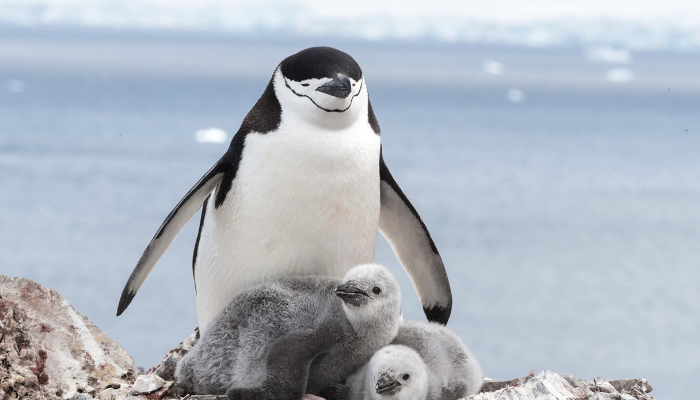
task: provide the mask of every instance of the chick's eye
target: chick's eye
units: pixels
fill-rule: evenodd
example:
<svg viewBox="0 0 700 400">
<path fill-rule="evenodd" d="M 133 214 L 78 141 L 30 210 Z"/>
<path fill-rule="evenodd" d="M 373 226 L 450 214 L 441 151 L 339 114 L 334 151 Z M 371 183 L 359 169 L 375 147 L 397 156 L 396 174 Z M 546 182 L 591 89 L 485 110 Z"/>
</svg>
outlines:
<svg viewBox="0 0 700 400">
<path fill-rule="evenodd" d="M 372 290 L 373 293 L 377 295 L 381 293 L 381 289 L 379 287 L 375 286 Z"/>
<path fill-rule="evenodd" d="M 309 83 L 302 83 L 301 85 L 305 87 L 308 87 L 309 85 Z"/>
<path fill-rule="evenodd" d="M 408 374 L 404 374 L 402 377 L 403 380 L 408 380 L 410 377 L 410 375 Z"/>
</svg>

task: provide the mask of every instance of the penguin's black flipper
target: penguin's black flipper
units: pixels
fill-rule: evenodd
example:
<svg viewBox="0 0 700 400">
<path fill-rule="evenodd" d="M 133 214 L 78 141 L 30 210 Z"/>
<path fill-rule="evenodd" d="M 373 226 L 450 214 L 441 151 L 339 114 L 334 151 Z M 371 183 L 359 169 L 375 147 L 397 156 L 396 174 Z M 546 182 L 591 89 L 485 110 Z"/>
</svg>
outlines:
<svg viewBox="0 0 700 400">
<path fill-rule="evenodd" d="M 126 309 L 155 264 L 164 253 L 182 228 L 196 212 L 216 187 L 217 189 L 214 205 L 216 209 L 222 205 L 233 185 L 241 158 L 247 133 L 254 132 L 264 134 L 277 129 L 281 120 L 281 106 L 275 95 L 273 80 L 271 80 L 263 94 L 252 109 L 245 117 L 239 130 L 233 137 L 229 148 L 222 158 L 211 168 L 183 198 L 167 217 L 156 234 L 147 247 L 133 271 L 122 293 L 117 312 L 117 317 Z M 198 242 L 194 250 L 197 251 Z M 196 262 L 196 253 L 193 258 Z"/>
<path fill-rule="evenodd" d="M 180 231 L 202 205 L 221 181 L 226 171 L 226 155 L 209 170 L 181 200 L 166 218 L 145 250 L 131 274 L 121 296 L 117 312 L 117 317 L 126 309 L 156 263 L 166 250 Z"/>
<path fill-rule="evenodd" d="M 425 225 L 417 212 L 395 181 L 386 165 L 380 151 L 380 184 L 381 202 L 379 226 L 380 231 L 390 244 L 399 261 L 408 273 L 415 287 L 427 318 L 431 321 L 446 324 L 451 314 L 452 298 L 449 281 L 440 255 Z"/>
</svg>

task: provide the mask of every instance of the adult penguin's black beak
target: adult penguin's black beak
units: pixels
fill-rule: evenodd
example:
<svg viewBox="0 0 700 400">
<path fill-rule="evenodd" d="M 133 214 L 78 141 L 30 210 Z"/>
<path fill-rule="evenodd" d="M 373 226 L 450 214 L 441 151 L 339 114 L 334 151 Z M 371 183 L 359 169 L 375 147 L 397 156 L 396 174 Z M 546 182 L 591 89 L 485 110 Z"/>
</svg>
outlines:
<svg viewBox="0 0 700 400">
<path fill-rule="evenodd" d="M 316 89 L 316 90 L 329 95 L 340 98 L 347 98 L 352 91 L 352 86 L 351 82 L 349 78 L 343 75 L 339 75 Z"/>
</svg>

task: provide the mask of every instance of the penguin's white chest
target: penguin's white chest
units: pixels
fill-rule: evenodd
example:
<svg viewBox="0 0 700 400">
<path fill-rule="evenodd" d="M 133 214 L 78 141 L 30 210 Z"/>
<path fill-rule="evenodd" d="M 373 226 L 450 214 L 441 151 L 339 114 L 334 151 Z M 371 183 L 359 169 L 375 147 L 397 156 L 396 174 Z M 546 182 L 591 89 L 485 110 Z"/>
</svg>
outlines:
<svg viewBox="0 0 700 400">
<path fill-rule="evenodd" d="M 340 278 L 353 266 L 374 261 L 380 206 L 379 165 L 380 139 L 368 126 L 355 126 L 342 130 L 324 130 L 306 126 L 286 130 L 283 124 L 278 131 L 266 134 L 248 133 L 235 181 L 223 204 L 214 208 L 214 195 L 210 198 L 199 243 L 195 274 L 198 316 L 201 329 L 243 288 L 253 283 L 284 275 L 303 275 L 318 274 Z"/>
</svg>

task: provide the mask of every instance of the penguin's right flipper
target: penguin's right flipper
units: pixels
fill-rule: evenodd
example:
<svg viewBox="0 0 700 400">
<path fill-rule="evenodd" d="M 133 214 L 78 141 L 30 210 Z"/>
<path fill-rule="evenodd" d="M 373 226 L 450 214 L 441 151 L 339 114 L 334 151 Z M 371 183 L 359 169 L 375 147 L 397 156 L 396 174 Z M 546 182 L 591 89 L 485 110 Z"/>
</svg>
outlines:
<svg viewBox="0 0 700 400">
<path fill-rule="evenodd" d="M 213 166 L 182 199 L 170 213 L 156 233 L 139 260 L 122 292 L 116 316 L 120 316 L 130 303 L 154 266 L 170 245 L 180 231 L 202 205 L 216 187 L 222 181 L 225 170 L 225 156 Z"/>
<path fill-rule="evenodd" d="M 398 259 L 411 279 L 417 292 L 428 320 L 446 325 L 450 316 L 452 305 L 452 296 L 449 281 L 440 255 L 425 225 L 417 212 L 394 179 L 384 161 L 380 149 L 380 189 L 381 203 L 379 225 L 380 232 L 387 239 Z"/>
</svg>

